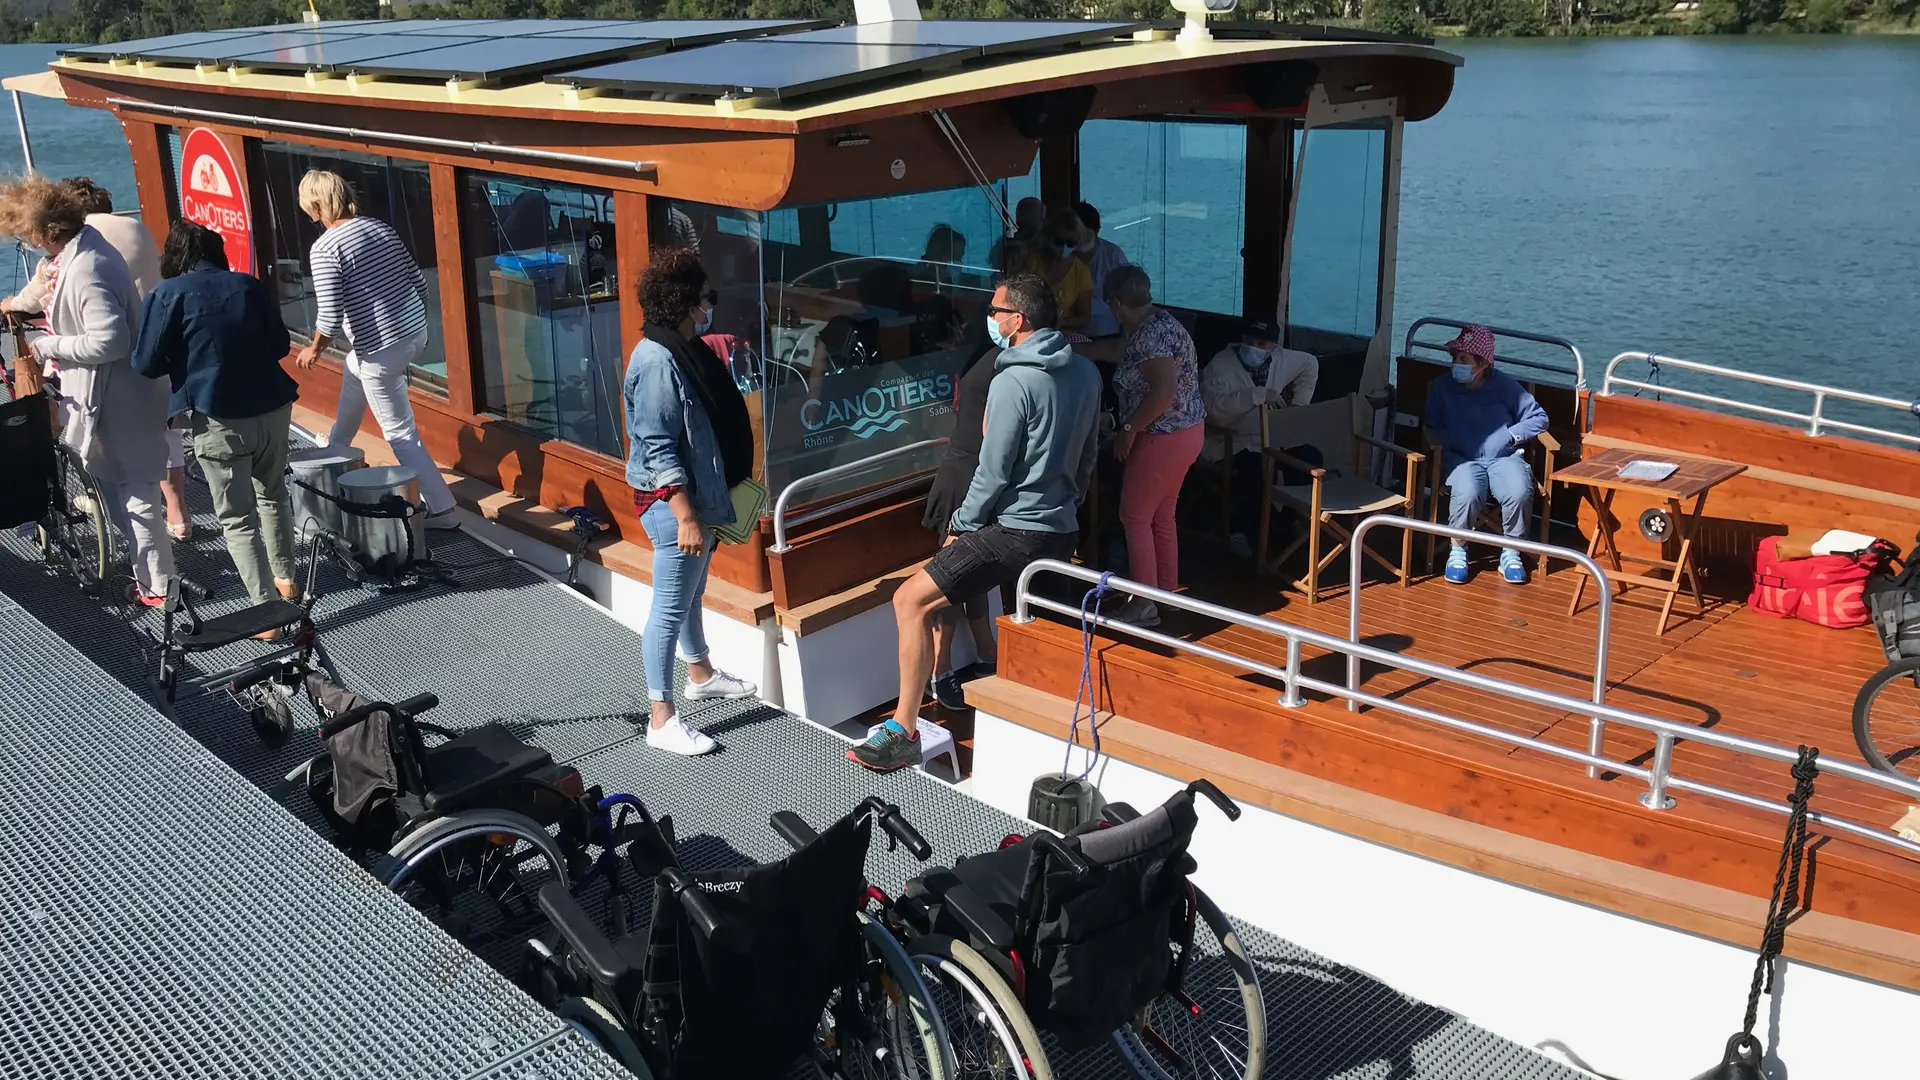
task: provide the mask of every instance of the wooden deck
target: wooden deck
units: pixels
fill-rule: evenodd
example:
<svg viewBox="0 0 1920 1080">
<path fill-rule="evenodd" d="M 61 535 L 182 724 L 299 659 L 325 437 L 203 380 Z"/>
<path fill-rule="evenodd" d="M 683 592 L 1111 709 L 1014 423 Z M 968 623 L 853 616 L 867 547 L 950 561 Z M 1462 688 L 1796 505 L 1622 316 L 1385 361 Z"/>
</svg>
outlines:
<svg viewBox="0 0 1920 1080">
<path fill-rule="evenodd" d="M 1229 664 L 1105 634 L 1098 651 L 1100 708 L 1278 765 L 1468 820 L 1751 895 L 1765 896 L 1772 882 L 1785 817 L 1705 795 L 1675 790 L 1676 807 L 1655 813 L 1637 803 L 1646 782 L 1618 772 L 1590 780 L 1583 765 L 1531 748 L 1370 707 L 1356 712 L 1320 693 L 1297 711 L 1278 707 L 1279 682 Z M 1818 745 L 1824 757 L 1860 762 L 1849 725 L 1852 698 L 1863 681 L 1884 662 L 1870 630 L 1846 632 L 1760 617 L 1736 602 L 1711 599 L 1704 615 L 1680 602 L 1666 635 L 1654 634 L 1660 593 L 1640 588 L 1614 598 L 1605 702 L 1617 708 L 1792 747 Z M 1383 581 L 1362 588 L 1360 638 L 1378 648 L 1585 700 L 1592 696 L 1598 605 L 1565 614 L 1579 571 L 1564 567 L 1523 587 L 1506 584 L 1489 564 L 1464 586 L 1427 576 L 1406 587 Z M 1833 834 L 1818 842 L 1814 909 L 1912 933 L 1920 931 L 1920 861 L 1883 844 Z M 1361 678 L 1366 693 L 1558 745 L 1586 749 L 1589 717 L 1367 664 Z M 1344 588 L 1311 606 L 1270 579 L 1253 579 L 1244 563 L 1195 550 L 1185 562 L 1206 577 L 1187 583 L 1195 596 L 1345 638 L 1349 608 Z M 1003 626 L 1002 677 L 1072 700 L 1080 671 L 1079 631 L 1056 621 Z M 1683 740 L 1674 748 L 1673 775 L 1781 802 L 1791 790 L 1789 765 Z M 1813 809 L 1871 827 L 1888 828 L 1908 811 L 1907 800 L 1874 785 L 1822 773 Z M 1160 631 L 1280 667 L 1285 645 L 1277 636 L 1184 613 L 1166 611 Z M 1617 724 L 1607 726 L 1605 755 L 1643 767 L 1652 756 L 1653 735 Z M 1308 648 L 1304 671 L 1323 682 L 1345 684 L 1345 657 Z"/>
</svg>

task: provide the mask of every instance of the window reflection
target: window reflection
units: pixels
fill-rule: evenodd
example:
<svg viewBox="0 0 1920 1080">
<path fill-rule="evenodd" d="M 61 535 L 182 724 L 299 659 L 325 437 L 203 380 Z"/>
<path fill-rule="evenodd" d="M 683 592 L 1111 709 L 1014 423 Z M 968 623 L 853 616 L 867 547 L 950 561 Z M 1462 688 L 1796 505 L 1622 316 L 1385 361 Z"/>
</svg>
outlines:
<svg viewBox="0 0 1920 1080">
<path fill-rule="evenodd" d="M 486 409 L 552 437 L 615 456 L 624 453 L 620 397 L 625 358 L 621 348 L 613 194 L 607 190 L 479 172 L 461 173 L 462 252 L 471 265 L 470 309 L 479 347 L 474 357 L 482 372 Z"/>
<path fill-rule="evenodd" d="M 1102 215 L 1101 237 L 1123 248 L 1130 261 L 1148 271 L 1160 302 L 1173 306 L 1235 316 L 1242 314 L 1243 261 L 1240 252 L 1244 233 L 1246 144 L 1245 124 L 1125 120 L 1092 120 L 1083 125 L 1079 139 L 1081 198 L 1097 207 Z"/>
<path fill-rule="evenodd" d="M 653 234 L 697 249 L 721 298 L 710 340 L 763 418 L 764 478 L 775 493 L 795 479 L 884 451 L 949 434 L 957 375 L 987 347 L 984 310 L 995 282 L 988 255 L 1003 233 L 999 210 L 982 190 L 968 187 L 753 213 L 657 199 Z M 911 455 L 847 480 L 841 489 L 865 487 L 932 467 L 938 451 Z M 810 489 L 802 501 L 812 501 L 836 489 Z"/>
<path fill-rule="evenodd" d="M 1289 324 L 1371 340 L 1377 330 L 1387 125 L 1379 121 L 1296 132 L 1294 153 L 1300 169 L 1299 196 L 1289 278 Z"/>
<path fill-rule="evenodd" d="M 423 162 L 267 140 L 250 140 L 248 147 L 258 269 L 281 299 L 283 319 L 293 336 L 311 337 L 316 311 L 308 258 L 311 246 L 323 230 L 298 209 L 298 181 L 310 168 L 331 171 L 343 176 L 353 188 L 358 213 L 384 221 L 393 227 L 421 269 L 426 283 L 429 324 L 428 344 L 412 368 L 415 384 L 445 394 L 446 362 L 439 326 L 440 287 L 433 224 L 430 171 Z M 336 354 L 351 344 L 340 343 Z"/>
</svg>

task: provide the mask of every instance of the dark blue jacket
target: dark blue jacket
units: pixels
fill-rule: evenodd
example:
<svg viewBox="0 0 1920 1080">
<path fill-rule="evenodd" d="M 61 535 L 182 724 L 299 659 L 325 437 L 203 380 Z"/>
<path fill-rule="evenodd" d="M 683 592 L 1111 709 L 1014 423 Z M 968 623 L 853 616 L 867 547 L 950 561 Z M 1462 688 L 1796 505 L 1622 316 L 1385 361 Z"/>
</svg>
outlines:
<svg viewBox="0 0 1920 1080">
<path fill-rule="evenodd" d="M 280 364 L 289 351 L 289 337 L 276 299 L 264 283 L 249 275 L 220 269 L 203 261 L 185 274 L 161 281 L 146 298 L 131 361 L 135 371 L 149 378 L 169 377 L 172 390 L 170 412 L 192 411 L 217 419 L 238 420 L 264 415 L 288 404 L 297 398 L 297 385 Z"/>
</svg>

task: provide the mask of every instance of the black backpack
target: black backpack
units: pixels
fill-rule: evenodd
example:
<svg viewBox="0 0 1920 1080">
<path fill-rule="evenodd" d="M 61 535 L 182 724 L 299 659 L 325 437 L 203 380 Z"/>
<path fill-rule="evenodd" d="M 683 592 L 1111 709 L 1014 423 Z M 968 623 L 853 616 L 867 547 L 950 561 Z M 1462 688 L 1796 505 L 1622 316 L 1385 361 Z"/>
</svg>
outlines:
<svg viewBox="0 0 1920 1080">
<path fill-rule="evenodd" d="M 1889 661 L 1920 657 L 1920 535 L 1916 535 L 1916 548 L 1900 561 L 1900 569 L 1892 574 L 1875 574 L 1865 584 L 1865 598 L 1874 625 Z"/>
</svg>

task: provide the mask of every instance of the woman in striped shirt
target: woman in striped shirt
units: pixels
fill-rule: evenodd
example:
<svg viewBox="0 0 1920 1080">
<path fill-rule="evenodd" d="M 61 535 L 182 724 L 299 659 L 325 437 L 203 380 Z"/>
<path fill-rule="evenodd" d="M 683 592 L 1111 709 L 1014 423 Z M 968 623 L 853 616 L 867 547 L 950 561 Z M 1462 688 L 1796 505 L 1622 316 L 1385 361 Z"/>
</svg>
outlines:
<svg viewBox="0 0 1920 1080">
<path fill-rule="evenodd" d="M 415 472 L 431 528 L 456 528 L 453 494 L 419 437 L 408 398 L 408 370 L 428 343 L 428 314 L 424 277 L 397 233 L 384 221 L 358 216 L 350 184 L 336 173 L 314 169 L 303 176 L 297 192 L 301 210 L 325 228 L 309 254 L 317 307 L 313 341 L 296 359 L 301 368 L 313 368 L 321 352 L 342 333 L 349 343 L 336 418 L 327 440 L 330 446 L 350 444 L 369 406 L 399 464 Z"/>
</svg>

